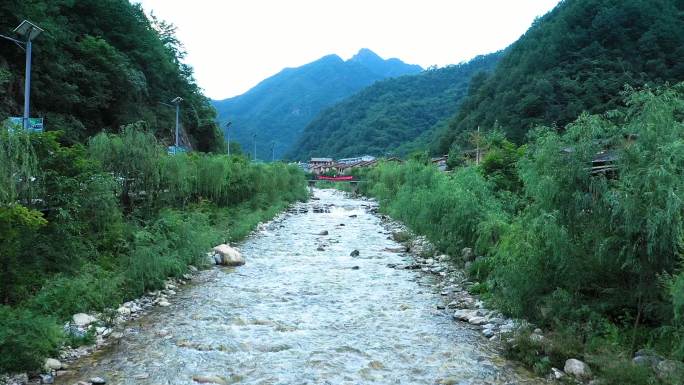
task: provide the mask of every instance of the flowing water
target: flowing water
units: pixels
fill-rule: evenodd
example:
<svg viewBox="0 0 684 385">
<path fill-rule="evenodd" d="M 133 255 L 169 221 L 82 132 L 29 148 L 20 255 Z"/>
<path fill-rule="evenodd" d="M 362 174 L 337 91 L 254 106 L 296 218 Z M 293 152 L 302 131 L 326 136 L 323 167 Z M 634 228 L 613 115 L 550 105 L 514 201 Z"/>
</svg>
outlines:
<svg viewBox="0 0 684 385">
<path fill-rule="evenodd" d="M 538 380 L 516 370 L 513 365 L 502 359 L 490 342 L 468 326 L 454 321 L 446 311 L 436 310 L 436 305 L 443 302 L 431 276 L 415 271 L 391 269 L 386 264 L 404 262 L 410 257 L 387 250 L 400 246 L 390 239 L 379 218 L 368 212 L 368 201 L 352 199 L 332 190 L 316 190 L 317 200 L 301 205 L 297 213 L 289 214 L 239 245 L 248 264 L 235 269 L 215 269 L 201 273 L 197 282 L 180 290 L 169 308 L 157 308 L 128 326 L 127 333 L 118 343 L 73 364 L 74 374 L 56 378 L 58 384 L 70 384 L 96 376 L 104 377 L 111 384 L 194 384 L 193 375 L 218 375 L 231 384 L 538 384 Z M 358 257 L 349 256 L 354 249 L 361 251 Z M 326 229 L 329 235 L 318 235 Z"/>
</svg>

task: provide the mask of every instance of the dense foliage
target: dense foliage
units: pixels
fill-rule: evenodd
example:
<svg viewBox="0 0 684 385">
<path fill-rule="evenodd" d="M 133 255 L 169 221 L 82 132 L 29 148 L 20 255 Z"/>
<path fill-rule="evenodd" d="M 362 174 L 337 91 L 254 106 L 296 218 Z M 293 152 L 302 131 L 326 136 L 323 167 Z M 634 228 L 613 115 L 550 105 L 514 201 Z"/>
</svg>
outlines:
<svg viewBox="0 0 684 385">
<path fill-rule="evenodd" d="M 35 41 L 33 48 L 31 115 L 45 118 L 46 129 L 64 131 L 63 141 L 82 143 L 100 131 L 116 131 L 120 126 L 144 120 L 157 137 L 167 144 L 172 144 L 175 119 L 175 110 L 163 104 L 178 96 L 182 97 L 182 124 L 193 147 L 201 151 L 218 151 L 224 149 L 223 139 L 215 124 L 215 113 L 193 80 L 191 68 L 182 62 L 184 56 L 183 47 L 174 35 L 175 27 L 156 18 L 148 19 L 139 5 L 123 0 L 8 0 L 0 3 L 0 34 L 7 35 L 24 19 L 29 19 L 45 30 Z M 9 116 L 22 116 L 23 110 L 24 52 L 11 41 L 0 39 L 0 122 Z"/>
<path fill-rule="evenodd" d="M 681 81 L 684 77 L 684 65 L 681 60 L 684 55 L 684 2 L 677 0 L 564 0 L 550 13 L 537 20 L 521 38 L 511 46 L 492 75 L 473 85 L 460 110 L 433 148 L 435 152 L 446 153 L 454 143 L 466 144 L 468 133 L 480 128 L 488 131 L 498 123 L 515 143 L 521 143 L 529 129 L 540 124 L 563 127 L 584 112 L 599 113 L 618 107 L 621 101 L 619 93 L 626 84 L 637 88 L 647 84 L 661 84 Z"/>
<path fill-rule="evenodd" d="M 223 123 L 231 121 L 230 138 L 240 143 L 243 149 L 253 151 L 253 135 L 257 134 L 257 159 L 271 159 L 271 145 L 275 143 L 275 157 L 280 158 L 293 145 L 306 125 L 323 109 L 381 79 L 420 72 L 420 66 L 406 64 L 397 59 L 384 60 L 368 49 L 363 49 L 346 62 L 336 55 L 330 55 L 300 67 L 286 69 L 262 82 L 242 95 L 213 103 L 219 114 L 219 120 Z"/>
<path fill-rule="evenodd" d="M 302 160 L 317 156 L 350 157 L 364 154 L 379 155 L 394 155 L 403 156 L 427 145 L 435 129 L 456 113 L 461 100 L 466 94 L 472 77 L 493 70 L 502 53 L 496 53 L 475 58 L 469 62 L 437 69 L 430 69 L 417 75 L 400 77 L 377 82 L 358 93 L 323 111 L 305 129 L 287 157 Z"/>
<path fill-rule="evenodd" d="M 434 242 L 442 250 L 459 257 L 461 247 L 474 247 L 479 257 L 467 266 L 472 277 L 481 283 L 475 287 L 506 314 L 525 318 L 553 331 L 548 342 L 516 342 L 517 355 L 541 372 L 563 365 L 565 359 L 576 356 L 588 361 L 613 383 L 660 383 L 648 369 L 631 364 L 631 352 L 646 347 L 677 360 L 684 360 L 684 331 L 682 237 L 684 228 L 684 83 L 671 88 L 628 93 L 624 98 L 625 108 L 602 115 L 582 115 L 561 134 L 552 127 L 537 127 L 530 143 L 517 150 L 499 134 L 485 139 L 483 146 L 487 154 L 479 165 L 467 163 L 448 174 L 412 160 L 405 165 L 385 164 L 365 173 L 365 192 L 380 199 L 382 208 Z M 592 173 L 592 160 L 612 153 L 614 171 Z"/>
<path fill-rule="evenodd" d="M 194 153 L 170 156 L 154 136 L 139 125 L 126 126 L 120 134 L 100 133 L 89 140 L 87 145 L 62 146 L 59 141 L 59 133 L 27 134 L 19 130 L 0 132 L 0 308 L 0 371 L 35 369 L 44 357 L 55 352 L 65 338 L 58 325 L 78 312 L 100 311 L 160 287 L 168 276 L 177 276 L 185 273 L 189 264 L 203 265 L 207 250 L 214 245 L 244 237 L 260 221 L 272 216 L 286 204 L 308 196 L 303 174 L 297 168 L 278 163 L 268 164 L 249 163 L 244 157 Z"/>
</svg>

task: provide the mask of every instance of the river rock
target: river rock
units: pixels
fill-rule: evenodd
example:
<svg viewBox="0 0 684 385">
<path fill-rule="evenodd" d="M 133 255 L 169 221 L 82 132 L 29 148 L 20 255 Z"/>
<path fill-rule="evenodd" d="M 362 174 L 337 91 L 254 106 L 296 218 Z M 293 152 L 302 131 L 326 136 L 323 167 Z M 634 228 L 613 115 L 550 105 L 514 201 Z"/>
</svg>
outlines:
<svg viewBox="0 0 684 385">
<path fill-rule="evenodd" d="M 198 383 L 210 383 L 222 385 L 227 385 L 228 383 L 224 378 L 216 375 L 197 375 L 192 377 L 193 381 L 194 381 Z"/>
<path fill-rule="evenodd" d="M 131 309 L 127 307 L 123 306 L 122 306 L 117 309 L 118 314 L 119 314 L 122 316 L 129 316 L 131 313 Z"/>
<path fill-rule="evenodd" d="M 680 361 L 668 360 L 661 360 L 656 366 L 655 370 L 657 377 L 668 384 L 682 384 L 682 379 L 684 379 L 684 364 Z"/>
<path fill-rule="evenodd" d="M 552 379 L 559 380 L 563 378 L 566 374 L 562 371 L 554 367 L 552 367 L 551 370 L 551 375 Z"/>
<path fill-rule="evenodd" d="M 329 232 L 326 230 L 324 230 L 320 232 L 319 233 L 318 235 L 322 236 L 329 235 Z"/>
<path fill-rule="evenodd" d="M 162 301 L 159 301 L 158 305 L 162 307 L 169 307 L 171 305 L 168 301 L 164 300 L 160 300 Z"/>
<path fill-rule="evenodd" d="M 640 349 L 635 353 L 635 357 L 633 359 L 633 363 L 636 365 L 654 368 L 664 359 L 658 355 L 650 349 Z"/>
<path fill-rule="evenodd" d="M 454 314 L 453 317 L 458 320 L 468 322 L 470 318 L 471 318 L 476 316 L 476 312 L 475 310 L 463 309 L 459 309 L 461 310 L 457 310 Z"/>
<path fill-rule="evenodd" d="M 94 378 L 90 378 L 89 381 L 92 385 L 102 385 L 106 384 L 106 380 L 104 378 L 100 377 L 92 377 Z"/>
<path fill-rule="evenodd" d="M 351 257 L 358 257 L 360 254 L 361 253 L 357 250 L 353 250 L 350 254 Z"/>
<path fill-rule="evenodd" d="M 564 368 L 564 372 L 577 378 L 582 379 L 587 379 L 591 378 L 591 371 L 588 365 L 580 360 L 574 359 L 568 359 L 565 363 Z"/>
<path fill-rule="evenodd" d="M 45 360 L 44 366 L 43 366 L 46 371 L 58 370 L 62 368 L 62 363 L 58 360 L 53 358 L 49 358 Z"/>
<path fill-rule="evenodd" d="M 226 244 L 220 244 L 212 249 L 221 256 L 220 264 L 227 266 L 239 266 L 245 264 L 245 260 L 242 256 L 239 251 L 233 248 Z"/>
<path fill-rule="evenodd" d="M 50 374 L 41 374 L 39 375 L 40 379 L 40 383 L 43 384 L 53 384 L 54 382 L 54 377 Z"/>
<path fill-rule="evenodd" d="M 468 319 L 468 322 L 473 325 L 483 325 L 487 323 L 488 321 L 485 317 L 475 316 L 473 317 Z"/>
<path fill-rule="evenodd" d="M 462 249 L 461 255 L 464 261 L 470 261 L 474 260 L 475 255 L 474 254 L 472 248 L 466 247 Z"/>
<path fill-rule="evenodd" d="M 84 327 L 98 320 L 94 317 L 84 313 L 78 313 L 73 315 L 72 320 L 75 325 L 80 327 Z"/>
</svg>

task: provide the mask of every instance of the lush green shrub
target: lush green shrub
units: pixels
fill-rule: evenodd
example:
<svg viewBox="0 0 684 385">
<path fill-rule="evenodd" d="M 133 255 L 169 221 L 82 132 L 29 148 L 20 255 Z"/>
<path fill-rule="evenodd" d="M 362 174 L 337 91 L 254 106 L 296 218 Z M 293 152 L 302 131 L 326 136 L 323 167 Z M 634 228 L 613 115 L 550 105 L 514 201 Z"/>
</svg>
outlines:
<svg viewBox="0 0 684 385">
<path fill-rule="evenodd" d="M 10 307 L 0 305 L 0 372 L 16 372 L 33 369 L 41 366 L 45 357 L 52 355 L 56 352 L 63 338 L 63 333 L 54 319 L 23 309 L 14 309 Z"/>
<path fill-rule="evenodd" d="M 91 311 L 100 311 L 119 304 L 123 301 L 122 288 L 122 279 L 115 273 L 107 271 L 97 265 L 89 264 L 73 275 L 59 274 L 50 278 L 36 295 L 29 300 L 26 306 L 42 314 L 51 314 L 62 320 L 69 320 L 72 314 Z"/>
<path fill-rule="evenodd" d="M 396 218 L 403 221 L 415 232 L 426 235 L 440 250 L 455 255 L 460 255 L 461 248 L 479 245 L 489 246 L 485 239 L 495 239 L 491 232 L 494 227 L 480 226 L 502 210 L 494 194 L 492 186 L 474 166 L 455 170 L 451 176 L 440 172 L 436 167 L 428 166 L 416 161 L 411 161 L 404 165 L 389 163 L 381 164 L 364 175 L 367 186 L 362 187 L 365 192 L 378 198 L 383 209 Z"/>
<path fill-rule="evenodd" d="M 500 138 L 490 137 L 489 151 L 481 165 L 467 164 L 448 175 L 417 162 L 402 165 L 384 164 L 362 173 L 367 182 L 362 185 L 362 192 L 377 197 L 383 210 L 406 223 L 417 233 L 425 235 L 442 250 L 458 256 L 463 246 L 475 247 L 477 254 L 485 254 L 486 258 L 470 265 L 469 274 L 476 279 L 484 281 L 477 288 L 508 314 L 527 319 L 554 331 L 549 343 L 524 345 L 513 355 L 540 371 L 571 356 L 612 354 L 619 352 L 627 357 L 641 346 L 651 346 L 661 353 L 679 359 L 684 358 L 683 289 L 684 285 L 680 268 L 684 231 L 684 83 L 670 88 L 625 92 L 625 108 L 602 115 L 583 115 L 561 131 L 554 127 L 541 127 L 534 130 L 525 148 L 516 148 Z M 639 382 L 645 378 L 639 368 L 624 367 Z M 622 379 L 610 370 L 606 368 L 606 376 Z M 591 168 L 602 163 L 607 169 Z M 541 348 L 542 354 L 528 354 Z"/>
</svg>

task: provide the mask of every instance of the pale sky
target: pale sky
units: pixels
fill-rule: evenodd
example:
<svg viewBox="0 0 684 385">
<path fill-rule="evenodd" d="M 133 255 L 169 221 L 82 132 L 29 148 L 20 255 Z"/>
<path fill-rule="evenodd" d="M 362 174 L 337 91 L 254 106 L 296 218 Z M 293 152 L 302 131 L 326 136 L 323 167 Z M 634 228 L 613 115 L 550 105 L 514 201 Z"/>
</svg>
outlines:
<svg viewBox="0 0 684 385">
<path fill-rule="evenodd" d="M 488 53 L 504 48 L 519 38 L 529 27 L 535 18 L 551 10 L 560 0 L 191 0 L 131 0 L 142 3 L 144 10 L 178 26 L 177 34 L 188 52 L 185 62 L 193 66 L 198 84 L 205 90 L 206 95 L 214 99 L 222 99 L 241 94 L 261 81 L 287 67 L 297 67 L 329 54 L 337 54 L 347 60 L 361 48 L 369 48 L 384 58 L 396 57 L 408 63 L 420 65 L 425 68 L 432 65 L 443 66 L 468 60 L 477 55 Z"/>
</svg>

